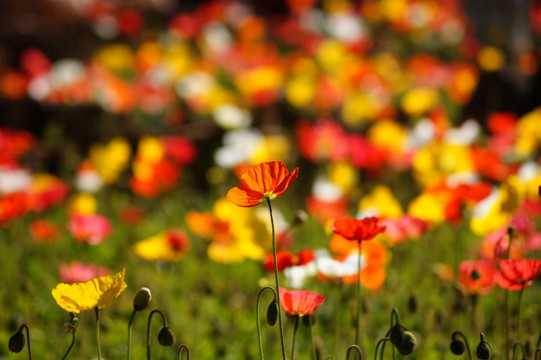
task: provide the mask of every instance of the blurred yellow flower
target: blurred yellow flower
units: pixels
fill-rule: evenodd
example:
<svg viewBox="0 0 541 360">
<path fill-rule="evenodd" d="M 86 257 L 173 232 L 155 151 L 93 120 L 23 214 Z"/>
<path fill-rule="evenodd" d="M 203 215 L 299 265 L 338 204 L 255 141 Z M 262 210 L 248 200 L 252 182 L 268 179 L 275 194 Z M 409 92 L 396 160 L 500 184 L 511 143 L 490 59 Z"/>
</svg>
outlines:
<svg viewBox="0 0 541 360">
<path fill-rule="evenodd" d="M 201 213 L 191 212 L 187 218 L 187 222 L 193 232 L 200 236 L 210 240 L 207 250 L 208 255 L 211 260 L 222 263 L 233 263 L 240 262 L 246 259 L 260 260 L 264 258 L 267 250 L 263 244 L 268 243 L 267 239 L 271 236 L 268 226 L 268 219 L 261 217 L 257 209 L 240 207 L 230 202 L 225 198 L 220 198 L 215 203 L 213 207 L 212 213 Z M 268 212 L 264 214 L 268 217 Z"/>
<path fill-rule="evenodd" d="M 432 184 L 436 181 L 444 179 L 448 176 L 453 174 L 473 172 L 475 170 L 469 147 L 460 145 L 455 145 L 436 142 L 433 142 L 417 150 L 413 157 L 412 168 L 417 181 L 426 186 Z"/>
<path fill-rule="evenodd" d="M 518 138 L 515 144 L 515 150 L 520 156 L 527 157 L 539 148 L 541 144 L 541 126 L 538 125 L 541 124 L 541 107 L 539 107 L 521 117 L 517 125 Z"/>
<path fill-rule="evenodd" d="M 260 92 L 264 92 L 269 91 L 273 92 L 278 91 L 282 85 L 283 79 L 283 73 L 277 66 L 260 66 L 240 73 L 236 78 L 235 82 L 242 94 L 248 97 L 252 96 Z"/>
<path fill-rule="evenodd" d="M 271 135 L 267 136 L 264 136 L 254 147 L 249 161 L 253 164 L 258 164 L 263 162 L 274 161 L 285 161 L 290 154 L 291 150 L 291 146 L 290 141 L 286 136 L 282 135 Z"/>
<path fill-rule="evenodd" d="M 125 273 L 125 268 L 122 272 L 112 275 L 98 277 L 85 282 L 70 284 L 60 283 L 52 290 L 52 294 L 58 305 L 66 311 L 78 313 L 96 308 L 101 309 L 109 306 L 111 302 L 121 294 L 127 286 L 124 281 Z"/>
<path fill-rule="evenodd" d="M 470 222 L 470 227 L 472 232 L 480 236 L 485 236 L 507 225 L 511 220 L 513 211 L 515 206 L 512 204 L 517 202 L 515 191 L 510 187 L 504 184 L 501 185 L 499 189 L 495 190 L 491 195 L 479 202 L 473 210 L 473 213 Z"/>
<path fill-rule="evenodd" d="M 163 56 L 163 62 L 167 71 L 170 76 L 172 80 L 177 80 L 186 75 L 192 70 L 194 61 L 193 56 L 191 52 L 189 44 L 185 42 L 179 42 L 174 44 L 170 44 L 165 48 Z"/>
<path fill-rule="evenodd" d="M 477 56 L 477 60 L 481 69 L 488 72 L 493 72 L 499 70 L 505 63 L 505 57 L 502 51 L 496 47 L 492 46 L 486 46 L 480 50 Z"/>
<path fill-rule="evenodd" d="M 95 167 L 105 183 L 111 184 L 115 182 L 123 171 L 128 168 L 129 161 L 131 154 L 131 148 L 127 140 L 119 137 L 114 138 L 106 145 L 97 144 L 92 146 L 89 152 L 89 157 L 91 162 Z"/>
<path fill-rule="evenodd" d="M 72 195 L 68 202 L 68 213 L 77 213 L 83 215 L 87 215 L 96 214 L 97 210 L 97 206 L 98 206 L 96 198 L 91 194 L 87 193 L 81 193 Z"/>
<path fill-rule="evenodd" d="M 138 143 L 137 156 L 141 161 L 153 163 L 158 161 L 164 157 L 165 153 L 165 145 L 161 139 L 155 137 L 149 136 L 143 136 Z"/>
<path fill-rule="evenodd" d="M 422 194 L 414 199 L 409 203 L 407 212 L 411 216 L 428 222 L 432 224 L 436 224 L 441 223 L 445 220 L 445 203 L 443 199 L 439 198 L 433 194 Z"/>
<path fill-rule="evenodd" d="M 315 95 L 315 83 L 314 79 L 310 76 L 304 75 L 298 75 L 290 78 L 287 82 L 285 86 L 285 95 L 289 103 L 296 107 L 302 108 L 307 106 L 313 99 Z"/>
<path fill-rule="evenodd" d="M 345 123 L 352 126 L 356 126 L 374 118 L 381 109 L 381 101 L 371 93 L 365 92 L 356 92 L 348 95 L 343 103 L 341 113 L 343 119 Z"/>
<path fill-rule="evenodd" d="M 398 219 L 403 215 L 402 207 L 388 186 L 376 185 L 370 194 L 365 195 L 359 202 L 358 207 L 358 212 L 375 212 L 375 215 L 380 217 Z"/>
<path fill-rule="evenodd" d="M 169 229 L 171 230 L 164 231 L 156 235 L 140 241 L 135 244 L 133 248 L 136 254 L 145 259 L 151 261 L 177 261 L 183 258 L 189 250 L 190 245 L 188 236 L 181 230 L 177 229 Z"/>
<path fill-rule="evenodd" d="M 392 120 L 388 119 L 386 120 L 376 121 L 368 131 L 368 138 L 376 145 L 393 150 L 395 152 L 402 152 L 406 149 L 407 143 L 406 144 L 408 132 L 405 127 Z"/>
<path fill-rule="evenodd" d="M 111 71 L 116 72 L 121 72 L 128 71 L 133 69 L 134 59 L 133 54 L 131 50 L 127 45 L 119 44 L 112 44 L 100 48 L 94 56 L 94 60 L 99 64 L 105 68 Z"/>
<path fill-rule="evenodd" d="M 318 62 L 323 69 L 330 73 L 337 73 L 341 71 L 342 65 L 346 62 L 347 58 L 347 50 L 344 44 L 337 40 L 327 39 L 322 41 L 318 48 L 316 52 L 316 57 Z"/>
<path fill-rule="evenodd" d="M 401 101 L 401 105 L 406 114 L 413 117 L 417 117 L 422 115 L 426 113 L 433 108 L 439 104 L 439 96 L 437 90 L 432 88 L 426 87 L 420 87 L 409 90 L 402 98 Z"/>
<path fill-rule="evenodd" d="M 327 173 L 328 177 L 331 182 L 339 187 L 344 193 L 348 193 L 352 191 L 358 184 L 359 180 L 359 174 L 358 170 L 353 167 L 350 163 L 344 162 L 333 162 L 328 164 L 327 169 Z"/>
</svg>

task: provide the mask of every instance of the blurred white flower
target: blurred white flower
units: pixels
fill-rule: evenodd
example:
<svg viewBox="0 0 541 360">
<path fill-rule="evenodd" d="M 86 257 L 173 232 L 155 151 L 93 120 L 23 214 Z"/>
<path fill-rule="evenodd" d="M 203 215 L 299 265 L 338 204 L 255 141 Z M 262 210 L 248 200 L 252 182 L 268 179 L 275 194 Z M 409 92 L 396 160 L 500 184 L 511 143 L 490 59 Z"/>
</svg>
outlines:
<svg viewBox="0 0 541 360">
<path fill-rule="evenodd" d="M 474 120 L 471 119 L 464 122 L 460 127 L 456 128 L 452 128 L 448 130 L 444 133 L 444 141 L 450 144 L 457 145 L 465 145 L 463 146 L 471 145 L 479 135 L 481 131 L 480 125 Z"/>
<path fill-rule="evenodd" d="M 314 196 L 321 200 L 330 202 L 335 201 L 339 199 L 343 196 L 343 192 L 340 187 L 331 182 L 326 176 L 320 176 L 322 175 L 316 177 L 313 186 L 313 192 Z"/>
<path fill-rule="evenodd" d="M 358 254 L 352 254 L 342 261 L 335 260 L 330 256 L 326 250 L 316 250 L 316 258 L 315 260 L 318 272 L 319 272 L 326 276 L 331 277 L 341 277 L 350 275 L 354 275 L 358 273 Z M 364 256 L 361 255 L 361 270 L 366 266 Z"/>
<path fill-rule="evenodd" d="M 82 170 L 77 173 L 74 182 L 76 189 L 81 192 L 89 192 L 91 193 L 96 192 L 102 188 L 103 184 L 103 180 L 101 176 L 95 171 L 89 170 Z"/>
<path fill-rule="evenodd" d="M 24 169 L 8 169 L 0 166 L 0 194 L 6 194 L 18 191 L 22 191 L 28 188 L 30 184 L 32 179 L 31 174 L 28 170 Z"/>
<path fill-rule="evenodd" d="M 230 131 L 225 134 L 223 138 L 224 146 L 217 149 L 214 156 L 216 164 L 225 168 L 231 168 L 243 162 L 247 162 L 250 158 L 253 150 L 263 137 L 263 135 L 259 130 L 252 128 L 247 129 L 242 129 Z"/>
<path fill-rule="evenodd" d="M 311 278 L 317 275 L 318 269 L 317 271 L 316 261 L 312 261 L 304 265 L 288 267 L 284 269 L 284 273 L 290 287 L 299 289 L 303 287 L 307 279 Z"/>
<path fill-rule="evenodd" d="M 219 106 L 214 110 L 213 114 L 215 122 L 222 128 L 228 130 L 241 128 L 245 128 L 251 125 L 252 121 L 252 117 L 250 112 L 248 110 L 239 108 L 239 107 L 232 104 L 224 104 Z"/>
</svg>

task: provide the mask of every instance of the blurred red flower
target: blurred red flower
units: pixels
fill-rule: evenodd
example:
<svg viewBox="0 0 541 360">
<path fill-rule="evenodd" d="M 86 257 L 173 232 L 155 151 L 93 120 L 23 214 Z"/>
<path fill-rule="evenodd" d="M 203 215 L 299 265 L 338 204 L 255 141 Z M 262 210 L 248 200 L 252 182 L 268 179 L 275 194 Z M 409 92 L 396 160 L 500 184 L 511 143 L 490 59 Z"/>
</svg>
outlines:
<svg viewBox="0 0 541 360">
<path fill-rule="evenodd" d="M 481 260 L 472 261 L 466 260 L 461 262 L 459 269 L 459 281 L 469 293 L 475 293 L 483 295 L 489 293 L 496 281 L 497 270 L 494 264 L 489 259 L 479 259 Z"/>
<path fill-rule="evenodd" d="M 25 192 L 15 192 L 6 195 L 0 198 L 0 225 L 3 225 L 11 221 L 23 216 L 31 210 L 33 206 L 33 199 L 30 195 Z"/>
<path fill-rule="evenodd" d="M 258 205 L 266 199 L 272 200 L 283 194 L 296 179 L 299 171 L 297 167 L 293 171 L 289 172 L 285 164 L 279 161 L 259 163 L 253 167 L 247 172 L 242 175 L 240 179 L 243 185 L 230 189 L 226 197 L 230 202 L 242 207 L 252 207 Z"/>
<path fill-rule="evenodd" d="M 93 264 L 85 264 L 75 261 L 69 264 L 61 264 L 59 267 L 59 272 L 62 283 L 68 283 L 85 282 L 90 280 L 96 277 L 109 275 L 109 270 L 103 267 L 99 267 Z"/>
<path fill-rule="evenodd" d="M 499 286 L 508 290 L 519 290 L 531 284 L 538 276 L 541 271 L 541 260 L 533 259 L 504 259 L 499 262 L 500 273 L 497 279 Z"/>
<path fill-rule="evenodd" d="M 288 267 L 305 265 L 315 259 L 315 255 L 311 249 L 306 249 L 293 254 L 287 251 L 277 251 L 277 265 L 278 271 L 281 271 Z M 263 268 L 267 271 L 274 271 L 274 259 L 273 254 L 267 254 L 263 262 Z"/>
<path fill-rule="evenodd" d="M 100 215 L 89 215 L 73 214 L 67 225 L 67 227 L 73 237 L 80 243 L 92 245 L 97 245 L 112 233 L 112 227 L 108 219 Z"/>
<path fill-rule="evenodd" d="M 130 224 L 134 225 L 139 223 L 145 219 L 146 218 L 146 214 L 145 210 L 137 207 L 132 206 L 128 206 L 120 211 L 119 213 L 119 217 L 120 221 L 126 224 Z"/>
<path fill-rule="evenodd" d="M 378 225 L 379 218 L 375 217 L 366 217 L 368 218 L 359 219 L 347 218 L 335 221 L 331 228 L 333 232 L 349 240 L 364 241 L 373 239 L 376 235 L 385 231 L 386 227 Z"/>
<path fill-rule="evenodd" d="M 316 294 L 310 291 L 304 290 L 288 290 L 281 287 L 279 292 L 281 305 L 287 316 L 290 317 L 299 316 L 299 317 L 312 315 L 325 300 L 325 298 L 319 294 Z"/>
<path fill-rule="evenodd" d="M 60 230 L 57 225 L 46 220 L 34 220 L 30 225 L 30 233 L 33 239 L 37 242 L 44 243 L 48 242 L 52 242 L 58 239 L 61 234 Z"/>
</svg>

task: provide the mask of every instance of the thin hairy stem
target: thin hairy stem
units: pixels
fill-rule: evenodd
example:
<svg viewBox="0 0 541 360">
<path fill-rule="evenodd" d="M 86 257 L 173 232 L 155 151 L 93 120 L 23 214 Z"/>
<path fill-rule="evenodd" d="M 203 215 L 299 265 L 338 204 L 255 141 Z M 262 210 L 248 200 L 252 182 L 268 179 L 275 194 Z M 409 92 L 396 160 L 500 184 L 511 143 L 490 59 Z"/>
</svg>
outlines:
<svg viewBox="0 0 541 360">
<path fill-rule="evenodd" d="M 167 327 L 167 322 L 164 314 L 159 310 L 155 309 L 156 310 L 151 311 L 148 317 L 147 328 L 147 360 L 150 360 L 150 329 L 152 316 L 156 313 L 157 313 L 162 317 L 163 325 L 164 328 Z"/>
<path fill-rule="evenodd" d="M 99 327 L 100 329 L 99 320 L 99 310 L 96 306 L 94 309 L 95 310 L 96 322 L 96 334 L 97 352 L 97 356 L 98 360 L 101 360 L 101 349 L 100 332 Z"/>
<path fill-rule="evenodd" d="M 292 342 L 291 359 L 292 360 L 294 359 L 295 344 L 297 329 L 298 331 L 299 316 L 295 316 L 295 322 L 293 336 Z"/>
<path fill-rule="evenodd" d="M 63 360 L 65 360 L 72 349 L 74 345 L 75 341 L 75 330 L 72 330 L 72 340 L 70 345 L 62 359 Z"/>
<path fill-rule="evenodd" d="M 127 359 L 130 360 L 131 360 L 131 353 L 132 333 L 132 325 L 135 315 L 137 311 L 135 310 L 134 310 L 131 315 L 129 320 L 128 327 L 128 336 L 127 355 Z"/>
<path fill-rule="evenodd" d="M 277 260 L 276 239 L 275 232 L 275 228 L 272 210 L 271 202 L 269 198 L 266 198 L 269 210 L 271 223 L 272 233 L 272 244 L 273 250 L 274 268 L 276 288 L 277 295 L 278 313 L 278 317 L 280 336 L 282 355 L 283 360 L 286 360 L 286 354 L 284 337 L 281 312 L 280 291 L 279 281 Z"/>
</svg>

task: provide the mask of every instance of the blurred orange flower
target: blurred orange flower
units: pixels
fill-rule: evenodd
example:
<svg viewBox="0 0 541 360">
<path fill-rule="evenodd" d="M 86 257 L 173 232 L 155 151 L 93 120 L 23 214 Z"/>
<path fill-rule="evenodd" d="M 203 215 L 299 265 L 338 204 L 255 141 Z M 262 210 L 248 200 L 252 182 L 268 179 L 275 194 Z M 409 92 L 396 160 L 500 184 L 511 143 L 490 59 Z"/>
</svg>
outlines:
<svg viewBox="0 0 541 360">
<path fill-rule="evenodd" d="M 289 172 L 285 164 L 279 161 L 273 161 L 271 162 L 265 162 L 254 166 L 247 172 L 242 175 L 240 179 L 243 185 L 230 189 L 226 197 L 230 202 L 242 207 L 252 207 L 258 205 L 266 199 L 272 200 L 276 198 L 286 191 L 289 187 L 297 178 L 299 169 L 295 168 L 293 171 Z"/>
<path fill-rule="evenodd" d="M 497 270 L 492 261 L 485 259 L 479 259 L 481 260 L 471 261 L 466 260 L 461 263 L 459 267 L 459 282 L 465 287 L 469 293 L 475 293 L 483 295 L 489 293 L 495 283 Z"/>
<path fill-rule="evenodd" d="M 56 240 L 60 237 L 60 230 L 55 224 L 50 222 L 46 220 L 34 220 L 30 225 L 30 233 L 33 239 L 37 242 L 41 243 L 52 242 Z"/>
</svg>

